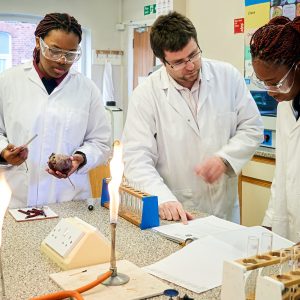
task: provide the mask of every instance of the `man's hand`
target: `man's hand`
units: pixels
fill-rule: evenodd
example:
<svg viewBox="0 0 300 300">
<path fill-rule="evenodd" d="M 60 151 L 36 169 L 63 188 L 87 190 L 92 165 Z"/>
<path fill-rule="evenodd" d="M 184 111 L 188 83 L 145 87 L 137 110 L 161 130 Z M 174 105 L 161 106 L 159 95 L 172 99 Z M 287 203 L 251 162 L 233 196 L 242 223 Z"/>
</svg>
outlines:
<svg viewBox="0 0 300 300">
<path fill-rule="evenodd" d="M 213 156 L 204 161 L 203 163 L 195 167 L 195 171 L 198 176 L 202 177 L 204 181 L 211 184 L 212 183 L 216 182 L 222 175 L 222 174 L 226 172 L 227 168 L 223 161 L 220 157 L 214 156 Z"/>
<path fill-rule="evenodd" d="M 75 154 L 69 158 L 72 160 L 72 167 L 68 174 L 64 174 L 58 171 L 55 171 L 49 168 L 46 169 L 47 172 L 51 175 L 55 176 L 55 177 L 60 179 L 69 177 L 72 173 L 73 174 L 84 161 L 84 159 L 82 155 L 78 154 Z"/>
<path fill-rule="evenodd" d="M 17 147 L 12 144 L 8 144 L 7 146 L 1 153 L 2 158 L 6 160 L 9 164 L 17 166 L 20 165 L 27 159 L 28 155 L 28 148 L 23 146 L 21 146 Z"/>
<path fill-rule="evenodd" d="M 177 201 L 169 201 L 159 205 L 159 214 L 161 219 L 172 221 L 170 220 L 178 221 L 180 220 L 185 224 L 189 223 L 186 221 L 194 219 L 193 218 L 192 214 L 186 211 L 185 212 L 181 203 Z"/>
</svg>

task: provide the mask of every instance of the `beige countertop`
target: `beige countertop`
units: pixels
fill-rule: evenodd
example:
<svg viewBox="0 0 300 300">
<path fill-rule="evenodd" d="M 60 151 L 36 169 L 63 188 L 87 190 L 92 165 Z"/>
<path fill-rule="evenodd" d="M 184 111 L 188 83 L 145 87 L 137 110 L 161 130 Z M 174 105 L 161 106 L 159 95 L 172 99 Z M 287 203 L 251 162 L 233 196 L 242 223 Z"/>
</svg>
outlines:
<svg viewBox="0 0 300 300">
<path fill-rule="evenodd" d="M 92 212 L 87 209 L 87 204 L 83 201 L 72 201 L 59 204 L 49 205 L 59 216 L 60 218 L 37 221 L 21 222 L 17 222 L 12 218 L 10 214 L 7 214 L 4 221 L 2 246 L 1 253 L 5 292 L 5 296 L 2 300 L 24 300 L 36 296 L 54 292 L 59 290 L 58 286 L 50 279 L 49 274 L 61 271 L 60 268 L 40 251 L 40 244 L 62 218 L 76 216 L 99 229 L 110 240 L 109 211 L 97 204 Z M 116 250 L 120 253 L 122 259 L 126 259 L 140 267 L 146 266 L 163 258 L 180 249 L 179 245 L 160 236 L 149 230 L 142 230 L 121 218 L 118 223 L 117 230 Z M 180 293 L 181 298 L 186 293 L 195 299 L 220 299 L 220 288 L 216 288 L 201 294 L 197 294 L 174 285 L 175 284 L 167 283 L 172 288 L 176 288 Z M 165 295 L 151 299 L 169 299 Z"/>
</svg>

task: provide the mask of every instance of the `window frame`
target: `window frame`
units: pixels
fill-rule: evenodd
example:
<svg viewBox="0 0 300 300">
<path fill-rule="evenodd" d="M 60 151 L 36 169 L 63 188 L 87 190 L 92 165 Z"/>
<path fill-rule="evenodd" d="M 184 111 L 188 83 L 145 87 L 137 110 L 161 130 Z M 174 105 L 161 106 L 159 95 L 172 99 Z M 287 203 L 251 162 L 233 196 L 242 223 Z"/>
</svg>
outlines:
<svg viewBox="0 0 300 300">
<path fill-rule="evenodd" d="M 11 34 L 5 31 L 0 31 L 0 33 L 6 33 L 8 37 L 8 48 L 9 50 L 7 54 L 1 53 L 0 51 L 0 60 L 4 60 L 5 61 L 4 66 L 4 70 L 1 70 L 0 68 L 0 73 L 6 69 L 10 68 L 12 65 L 12 45 L 11 38 L 12 40 Z M 0 66 L 1 68 L 1 63 Z"/>
</svg>

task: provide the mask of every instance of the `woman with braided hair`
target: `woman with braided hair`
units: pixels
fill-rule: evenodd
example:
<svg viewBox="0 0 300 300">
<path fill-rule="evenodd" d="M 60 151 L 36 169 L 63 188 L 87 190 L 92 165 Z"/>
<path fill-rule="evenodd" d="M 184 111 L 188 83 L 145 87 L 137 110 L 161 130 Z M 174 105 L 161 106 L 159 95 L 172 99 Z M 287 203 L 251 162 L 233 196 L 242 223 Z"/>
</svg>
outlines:
<svg viewBox="0 0 300 300">
<path fill-rule="evenodd" d="M 274 178 L 271 189 L 271 196 L 268 208 L 262 226 L 269 227 L 275 232 L 296 242 L 300 241 L 300 166 L 300 118 L 299 120 L 300 109 L 300 17 L 296 17 L 293 21 L 285 17 L 276 17 L 255 32 L 250 42 L 250 46 L 254 71 L 252 78 L 253 83 L 262 89 L 267 91 L 269 95 L 273 97 L 279 102 L 277 110 L 276 141 L 276 169 Z"/>
<path fill-rule="evenodd" d="M 35 33 L 36 44 L 33 54 L 33 61 L 12 68 L 0 74 L 0 145 L 1 159 L 11 167 L 6 168 L 4 173 L 12 191 L 11 207 L 40 206 L 49 203 L 74 200 L 82 200 L 90 197 L 90 187 L 88 177 L 88 170 L 106 161 L 109 153 L 110 137 L 110 128 L 105 116 L 105 112 L 101 99 L 100 92 L 93 82 L 71 68 L 72 64 L 79 60 L 81 53 L 80 44 L 82 36 L 81 26 L 75 18 L 65 13 L 52 13 L 46 15 L 37 26 Z M 51 153 L 58 153 L 70 156 L 72 162 L 70 171 L 66 174 L 47 168 L 47 162 Z M 34 135 L 38 136 L 28 145 L 23 145 Z M 72 175 L 73 186 L 66 180 L 61 180 Z"/>
</svg>

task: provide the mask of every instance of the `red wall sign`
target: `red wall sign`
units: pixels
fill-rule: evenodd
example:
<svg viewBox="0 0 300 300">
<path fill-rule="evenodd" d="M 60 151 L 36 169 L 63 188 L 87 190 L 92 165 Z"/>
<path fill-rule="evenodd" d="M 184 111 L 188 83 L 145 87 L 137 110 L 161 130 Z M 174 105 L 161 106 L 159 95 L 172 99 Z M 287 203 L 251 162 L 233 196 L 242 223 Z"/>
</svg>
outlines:
<svg viewBox="0 0 300 300">
<path fill-rule="evenodd" d="M 234 34 L 240 33 L 244 33 L 244 18 L 237 18 L 239 19 L 234 19 Z"/>
</svg>

